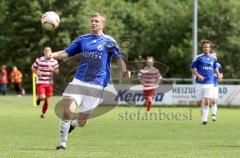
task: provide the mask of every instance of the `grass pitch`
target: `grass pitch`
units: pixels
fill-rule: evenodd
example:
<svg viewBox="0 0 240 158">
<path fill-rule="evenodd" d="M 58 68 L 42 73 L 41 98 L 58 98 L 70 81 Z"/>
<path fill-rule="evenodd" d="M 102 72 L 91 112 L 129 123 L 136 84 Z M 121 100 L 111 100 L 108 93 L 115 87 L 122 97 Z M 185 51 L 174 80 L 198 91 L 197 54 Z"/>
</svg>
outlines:
<svg viewBox="0 0 240 158">
<path fill-rule="evenodd" d="M 56 103 L 60 98 L 54 97 L 50 99 L 50 108 L 47 113 L 46 118 L 40 120 L 41 107 L 33 107 L 31 97 L 26 96 L 19 98 L 15 96 L 10 96 L 4 97 L 0 96 L 0 157 L 3 158 L 231 158 L 240 158 L 240 128 L 239 124 L 240 116 L 240 109 L 219 108 L 217 123 L 210 120 L 207 126 L 200 125 L 200 112 L 199 108 L 193 108 L 183 107 L 177 108 L 168 107 L 152 108 L 153 117 L 145 113 L 145 108 L 141 107 L 118 107 L 106 114 L 90 120 L 84 128 L 75 129 L 69 136 L 67 151 L 54 151 L 59 141 L 59 120 L 54 112 L 54 107 Z M 164 118 L 164 114 L 169 117 Z"/>
</svg>

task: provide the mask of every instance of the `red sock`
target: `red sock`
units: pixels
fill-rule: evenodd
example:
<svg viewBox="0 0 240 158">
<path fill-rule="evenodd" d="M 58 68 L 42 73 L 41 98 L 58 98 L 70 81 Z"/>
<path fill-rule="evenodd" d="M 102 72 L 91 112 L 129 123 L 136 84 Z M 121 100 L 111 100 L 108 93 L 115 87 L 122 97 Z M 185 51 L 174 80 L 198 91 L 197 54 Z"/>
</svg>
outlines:
<svg viewBox="0 0 240 158">
<path fill-rule="evenodd" d="M 48 102 L 46 98 L 42 108 L 42 112 L 43 114 L 47 111 L 48 107 Z"/>
<path fill-rule="evenodd" d="M 147 104 L 147 111 L 150 111 L 150 109 L 152 106 L 152 101 L 150 99 Z"/>
</svg>

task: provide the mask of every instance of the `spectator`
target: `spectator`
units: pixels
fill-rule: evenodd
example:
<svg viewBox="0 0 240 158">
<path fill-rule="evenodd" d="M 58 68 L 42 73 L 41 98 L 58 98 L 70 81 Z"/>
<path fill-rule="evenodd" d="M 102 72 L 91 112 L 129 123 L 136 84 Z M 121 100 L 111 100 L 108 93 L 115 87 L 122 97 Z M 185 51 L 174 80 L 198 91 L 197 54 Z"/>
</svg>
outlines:
<svg viewBox="0 0 240 158">
<path fill-rule="evenodd" d="M 15 65 L 14 67 L 13 65 L 13 70 L 12 70 L 10 75 L 11 77 L 11 82 L 13 83 L 14 87 L 14 89 L 18 95 L 19 96 L 23 95 L 22 94 L 22 90 L 23 92 L 22 87 L 22 74 Z"/>
<path fill-rule="evenodd" d="M 7 93 L 7 89 L 8 79 L 8 75 L 6 70 L 6 66 L 4 65 L 1 66 L 0 81 L 0 90 L 3 95 L 6 95 Z"/>
</svg>

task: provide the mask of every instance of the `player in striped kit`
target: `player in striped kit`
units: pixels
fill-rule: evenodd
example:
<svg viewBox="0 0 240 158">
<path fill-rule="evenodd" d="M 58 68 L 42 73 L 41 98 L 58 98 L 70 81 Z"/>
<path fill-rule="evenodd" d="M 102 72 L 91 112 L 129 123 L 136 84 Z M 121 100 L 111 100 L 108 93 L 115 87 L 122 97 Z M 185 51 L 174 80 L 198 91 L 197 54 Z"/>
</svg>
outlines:
<svg viewBox="0 0 240 158">
<path fill-rule="evenodd" d="M 57 73 L 56 74 L 59 72 L 58 68 L 59 66 L 58 61 L 52 58 L 49 58 L 47 54 L 52 53 L 52 49 L 49 47 L 45 47 L 44 50 L 44 56 L 41 57 L 36 59 L 32 66 L 32 70 L 36 75 L 37 73 L 37 82 L 36 80 L 37 86 L 37 92 L 38 96 L 37 101 L 37 105 L 39 105 L 41 101 L 44 101 L 44 103 L 42 107 L 42 111 L 41 118 L 45 118 L 45 114 L 48 108 L 48 99 L 51 95 L 52 97 L 53 89 L 53 73 Z"/>
<path fill-rule="evenodd" d="M 138 77 L 139 80 L 143 86 L 144 87 L 143 90 L 144 99 L 146 100 L 147 107 L 147 111 L 149 111 L 152 106 L 153 99 L 155 95 L 155 90 L 158 86 L 161 78 L 161 75 L 158 69 L 153 66 L 154 65 L 154 61 L 153 57 L 147 57 L 146 64 L 147 66 L 139 72 Z"/>
</svg>

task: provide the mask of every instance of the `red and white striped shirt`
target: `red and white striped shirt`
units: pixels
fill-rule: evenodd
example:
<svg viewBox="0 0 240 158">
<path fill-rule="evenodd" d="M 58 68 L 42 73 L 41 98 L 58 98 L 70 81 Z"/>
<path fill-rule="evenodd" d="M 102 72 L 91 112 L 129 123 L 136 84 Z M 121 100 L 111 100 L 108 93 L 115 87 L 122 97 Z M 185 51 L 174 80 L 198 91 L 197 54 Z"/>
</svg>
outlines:
<svg viewBox="0 0 240 158">
<path fill-rule="evenodd" d="M 53 59 L 53 58 L 48 60 L 43 56 L 41 57 L 36 59 L 32 66 L 32 69 L 34 69 L 38 71 L 41 75 L 39 75 L 38 74 L 36 83 L 39 84 L 53 84 L 53 73 L 49 67 L 50 66 L 55 70 L 59 68 L 59 65 L 57 60 Z"/>
<path fill-rule="evenodd" d="M 158 83 L 161 78 L 161 75 L 158 69 L 154 67 L 145 67 L 144 69 L 140 70 L 140 71 L 138 75 L 139 80 L 144 82 L 143 87 L 144 85 L 144 89 L 154 89 L 158 87 Z"/>
</svg>

